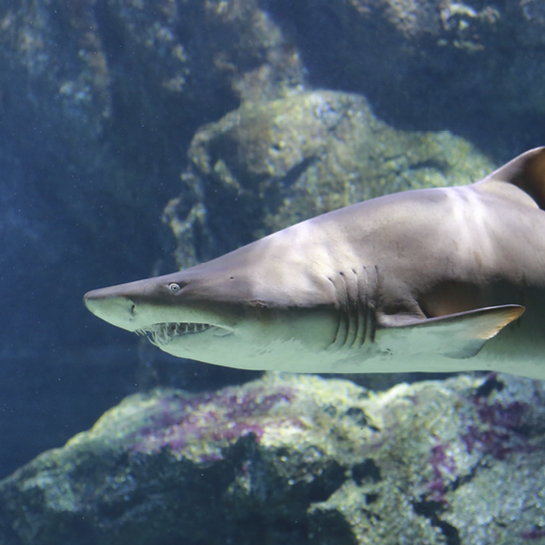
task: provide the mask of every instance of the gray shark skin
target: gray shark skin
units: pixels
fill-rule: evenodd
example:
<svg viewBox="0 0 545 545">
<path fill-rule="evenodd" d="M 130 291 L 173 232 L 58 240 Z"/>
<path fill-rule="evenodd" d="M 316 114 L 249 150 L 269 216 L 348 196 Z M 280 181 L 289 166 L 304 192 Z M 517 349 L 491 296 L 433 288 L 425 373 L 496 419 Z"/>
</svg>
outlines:
<svg viewBox="0 0 545 545">
<path fill-rule="evenodd" d="M 100 318 L 123 329 L 147 335 L 159 348 L 176 356 L 242 369 L 332 373 L 351 373 L 494 370 L 545 379 L 545 163 L 545 147 L 526 152 L 482 180 L 469 186 L 414 190 L 373 199 L 304 221 L 204 264 L 171 274 L 92 291 L 83 298 L 88 309 Z"/>
</svg>

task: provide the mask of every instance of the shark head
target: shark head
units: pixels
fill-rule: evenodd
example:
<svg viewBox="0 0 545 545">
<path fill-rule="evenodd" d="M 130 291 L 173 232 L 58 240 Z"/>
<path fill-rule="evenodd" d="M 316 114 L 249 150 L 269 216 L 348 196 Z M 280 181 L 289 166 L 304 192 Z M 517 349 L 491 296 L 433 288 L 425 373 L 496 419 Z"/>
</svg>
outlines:
<svg viewBox="0 0 545 545">
<path fill-rule="evenodd" d="M 93 314 L 116 326 L 135 333 L 145 335 L 162 350 L 175 356 L 240 368 L 256 368 L 256 360 L 263 369 L 276 368 L 280 357 L 296 358 L 298 353 L 321 352 L 334 342 L 339 324 L 339 308 L 334 285 L 315 267 L 310 267 L 295 249 L 297 235 L 288 231 L 281 237 L 268 237 L 209 262 L 171 274 L 91 291 L 84 296 L 85 305 Z M 314 255 L 314 262 L 319 264 L 321 256 Z"/>
</svg>

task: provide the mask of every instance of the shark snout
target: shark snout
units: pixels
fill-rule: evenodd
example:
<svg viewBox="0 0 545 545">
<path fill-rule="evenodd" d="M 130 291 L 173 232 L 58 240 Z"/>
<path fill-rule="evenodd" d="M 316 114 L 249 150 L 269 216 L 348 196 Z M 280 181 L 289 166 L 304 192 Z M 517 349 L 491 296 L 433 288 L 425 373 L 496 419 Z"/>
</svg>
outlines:
<svg viewBox="0 0 545 545">
<path fill-rule="evenodd" d="M 92 290 L 84 295 L 84 303 L 88 310 L 98 317 L 115 326 L 131 331 L 138 329 L 139 325 L 135 317 L 135 304 L 130 298 L 112 293 L 109 288 Z"/>
</svg>

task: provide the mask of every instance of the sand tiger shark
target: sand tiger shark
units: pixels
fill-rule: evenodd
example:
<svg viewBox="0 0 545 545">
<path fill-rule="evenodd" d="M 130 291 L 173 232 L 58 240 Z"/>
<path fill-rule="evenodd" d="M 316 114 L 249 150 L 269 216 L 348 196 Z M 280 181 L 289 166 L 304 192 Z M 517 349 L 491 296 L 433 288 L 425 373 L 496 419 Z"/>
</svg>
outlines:
<svg viewBox="0 0 545 545">
<path fill-rule="evenodd" d="M 466 186 L 412 190 L 372 199 L 298 223 L 208 262 L 171 274 L 91 291 L 84 298 L 87 308 L 105 321 L 132 332 L 145 334 L 161 349 L 173 355 L 219 365 L 246 369 L 330 373 L 351 373 L 494 370 L 545 379 L 545 147 L 527 151 L 478 182 Z"/>
</svg>

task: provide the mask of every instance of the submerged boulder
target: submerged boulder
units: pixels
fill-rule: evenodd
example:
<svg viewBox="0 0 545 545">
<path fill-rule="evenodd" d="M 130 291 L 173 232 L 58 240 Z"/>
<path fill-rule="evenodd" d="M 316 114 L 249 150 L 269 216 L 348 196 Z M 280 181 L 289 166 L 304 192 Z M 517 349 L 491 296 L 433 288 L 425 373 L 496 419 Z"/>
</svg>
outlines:
<svg viewBox="0 0 545 545">
<path fill-rule="evenodd" d="M 105 414 L 90 431 L 77 435 L 62 448 L 46 452 L 0 483 L 0 542 L 4 545 L 39 545 L 49 543 L 133 545 L 155 543 L 251 544 L 259 542 L 290 544 L 350 544 L 445 543 L 449 544 L 518 543 L 545 533 L 545 515 L 542 507 L 545 479 L 541 464 L 545 453 L 543 386 L 536 381 L 492 375 L 485 379 L 461 376 L 442 382 L 403 383 L 380 395 L 347 381 L 271 374 L 260 380 L 206 394 L 190 395 L 174 390 L 157 390 L 147 395 L 135 394 Z"/>
<path fill-rule="evenodd" d="M 309 79 L 315 87 L 349 90 L 364 94 L 379 114 L 391 123 L 403 128 L 436 130 L 445 127 L 468 138 L 502 162 L 508 159 L 511 142 L 516 142 L 520 150 L 537 145 L 542 139 L 541 124 L 531 122 L 532 118 L 543 119 L 544 109 L 545 73 L 542 68 L 545 21 L 543 5 L 539 0 L 509 0 L 505 2 L 458 0 L 351 0 L 342 1 L 320 0 L 269 0 L 271 12 L 282 28 L 289 29 L 309 73 Z"/>
<path fill-rule="evenodd" d="M 195 135 L 188 152 L 192 168 L 183 176 L 184 192 L 167 206 L 165 214 L 178 240 L 177 260 L 180 266 L 191 265 L 270 233 L 310 217 L 367 199 L 402 190 L 464 184 L 476 181 L 493 170 L 493 164 L 468 142 L 448 132 L 422 132 L 397 130 L 375 116 L 366 99 L 361 95 L 323 90 L 296 93 L 273 101 L 247 102 L 215 123 L 202 126 Z"/>
</svg>

